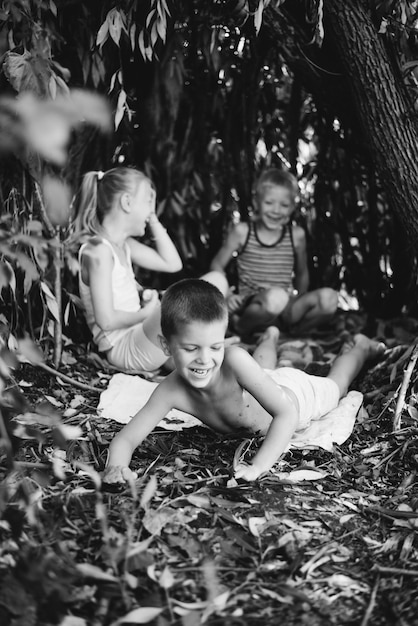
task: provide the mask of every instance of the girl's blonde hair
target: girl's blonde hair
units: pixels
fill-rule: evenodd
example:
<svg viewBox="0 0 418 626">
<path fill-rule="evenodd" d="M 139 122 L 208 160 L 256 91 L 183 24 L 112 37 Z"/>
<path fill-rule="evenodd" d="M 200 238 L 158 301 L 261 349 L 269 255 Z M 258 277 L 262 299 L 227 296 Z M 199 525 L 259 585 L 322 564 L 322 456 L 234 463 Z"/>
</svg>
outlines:
<svg viewBox="0 0 418 626">
<path fill-rule="evenodd" d="M 254 193 L 257 199 L 260 199 L 264 195 L 266 187 L 277 186 L 284 187 L 291 192 L 293 200 L 296 201 L 299 193 L 299 189 L 296 177 L 291 172 L 274 168 L 269 168 L 262 172 L 255 184 Z"/>
<path fill-rule="evenodd" d="M 88 172 L 84 175 L 80 191 L 80 197 L 77 214 L 74 220 L 74 235 L 80 238 L 97 234 L 105 216 L 111 211 L 120 195 L 124 193 L 135 194 L 140 184 L 146 181 L 151 182 L 145 174 L 137 169 L 126 167 L 116 167 L 105 172 L 95 171 Z"/>
</svg>

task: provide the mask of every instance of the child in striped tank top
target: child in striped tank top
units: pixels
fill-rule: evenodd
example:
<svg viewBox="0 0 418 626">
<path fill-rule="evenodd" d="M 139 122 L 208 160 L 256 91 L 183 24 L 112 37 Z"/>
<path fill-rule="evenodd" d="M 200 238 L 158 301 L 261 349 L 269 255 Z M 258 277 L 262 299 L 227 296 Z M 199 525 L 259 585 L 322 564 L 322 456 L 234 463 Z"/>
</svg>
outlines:
<svg viewBox="0 0 418 626">
<path fill-rule="evenodd" d="M 228 306 L 234 330 L 240 334 L 247 335 L 264 329 L 273 324 L 282 325 L 295 331 L 306 331 L 331 319 L 337 309 L 338 293 L 327 287 L 309 291 L 309 280 L 306 237 L 303 228 L 292 224 L 291 220 L 298 191 L 297 179 L 289 172 L 276 169 L 268 169 L 261 174 L 255 186 L 255 214 L 252 223 L 240 222 L 232 227 L 223 245 L 211 263 L 211 270 L 224 271 L 233 257 L 237 255 L 238 293 L 228 296 Z"/>
</svg>

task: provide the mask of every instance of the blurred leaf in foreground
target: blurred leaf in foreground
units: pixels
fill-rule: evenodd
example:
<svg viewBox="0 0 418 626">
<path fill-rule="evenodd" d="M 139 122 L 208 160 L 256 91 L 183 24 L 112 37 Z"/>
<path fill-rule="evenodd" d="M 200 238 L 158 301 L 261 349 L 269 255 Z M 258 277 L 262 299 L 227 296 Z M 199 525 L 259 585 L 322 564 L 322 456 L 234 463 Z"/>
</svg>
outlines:
<svg viewBox="0 0 418 626">
<path fill-rule="evenodd" d="M 62 94 L 53 99 L 41 99 L 29 92 L 24 92 L 16 98 L 4 97 L 0 99 L 0 149 L 1 153 L 14 152 L 20 152 L 24 146 L 37 153 L 47 161 L 59 166 L 63 166 L 67 158 L 67 148 L 71 130 L 81 124 L 86 123 L 96 126 L 105 132 L 110 131 L 111 127 L 111 113 L 107 100 L 101 96 L 92 92 L 80 90 L 72 90 L 67 94 Z"/>
</svg>

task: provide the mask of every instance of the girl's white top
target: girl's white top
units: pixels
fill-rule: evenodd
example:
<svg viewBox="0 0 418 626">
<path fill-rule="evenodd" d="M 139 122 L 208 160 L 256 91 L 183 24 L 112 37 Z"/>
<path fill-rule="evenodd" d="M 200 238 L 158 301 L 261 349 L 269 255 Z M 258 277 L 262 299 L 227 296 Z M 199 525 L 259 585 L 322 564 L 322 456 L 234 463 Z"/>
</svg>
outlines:
<svg viewBox="0 0 418 626">
<path fill-rule="evenodd" d="M 112 245 L 108 240 L 101 238 L 101 241 L 111 249 L 114 261 L 111 277 L 113 303 L 115 310 L 130 312 L 137 312 L 141 307 L 138 286 L 133 270 L 129 246 L 125 242 L 124 251 L 128 263 L 128 267 L 123 266 Z M 79 290 L 81 299 L 85 310 L 85 315 L 87 323 L 92 333 L 93 339 L 100 351 L 106 351 L 113 347 L 132 327 L 104 331 L 97 324 L 94 315 L 92 300 L 89 286 L 84 283 L 82 279 L 80 269 L 79 276 Z M 79 261 L 81 266 L 81 260 L 83 253 L 86 254 L 85 249 L 89 242 L 85 242 L 80 248 L 79 253 Z"/>
</svg>

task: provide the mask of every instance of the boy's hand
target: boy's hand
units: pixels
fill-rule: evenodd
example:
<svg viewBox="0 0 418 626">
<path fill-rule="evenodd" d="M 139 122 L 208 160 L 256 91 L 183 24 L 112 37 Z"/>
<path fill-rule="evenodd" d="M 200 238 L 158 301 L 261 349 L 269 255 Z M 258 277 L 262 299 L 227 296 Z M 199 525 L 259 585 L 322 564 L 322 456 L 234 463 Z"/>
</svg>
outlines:
<svg viewBox="0 0 418 626">
<path fill-rule="evenodd" d="M 121 466 L 110 465 L 104 469 L 102 479 L 103 485 L 108 488 L 113 489 L 123 487 L 125 484 L 135 480 L 137 478 L 137 474 L 131 471 L 129 467 Z"/>
<path fill-rule="evenodd" d="M 227 300 L 228 312 L 230 313 L 234 313 L 239 311 L 243 303 L 244 299 L 242 295 L 232 293 L 227 296 Z"/>
<path fill-rule="evenodd" d="M 265 473 L 256 466 L 251 464 L 239 463 L 235 469 L 234 473 L 234 477 L 238 480 L 238 479 L 242 479 L 249 482 L 256 480 L 260 475 Z"/>
<path fill-rule="evenodd" d="M 146 311 L 149 315 L 159 301 L 159 295 L 157 290 L 151 289 L 147 289 L 142 292 L 141 303 L 142 311 Z"/>
</svg>

